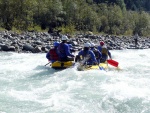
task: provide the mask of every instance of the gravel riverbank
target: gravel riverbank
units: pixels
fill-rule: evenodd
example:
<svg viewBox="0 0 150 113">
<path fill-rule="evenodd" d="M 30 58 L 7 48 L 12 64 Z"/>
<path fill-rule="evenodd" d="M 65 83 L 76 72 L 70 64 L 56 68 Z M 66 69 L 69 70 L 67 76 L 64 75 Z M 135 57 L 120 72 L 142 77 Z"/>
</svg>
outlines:
<svg viewBox="0 0 150 113">
<path fill-rule="evenodd" d="M 60 38 L 57 36 L 53 36 L 45 32 L 25 32 L 21 34 L 18 34 L 14 32 L 8 31 L 4 31 L 0 32 L 0 51 L 5 51 L 22 52 L 40 53 L 44 53 L 48 52 L 51 47 L 53 46 L 53 42 L 56 41 L 57 41 L 61 42 L 61 38 Z M 102 35 L 76 35 L 72 37 L 69 37 L 68 43 L 71 43 L 74 49 L 75 50 L 77 51 L 81 49 L 84 43 L 88 41 L 88 42 L 92 42 L 96 44 L 97 45 L 99 45 L 99 41 L 104 40 L 109 50 L 113 50 L 132 49 L 146 49 L 150 48 L 150 37 L 138 37 L 137 45 L 135 45 L 135 40 L 134 36 L 120 36 Z"/>
</svg>

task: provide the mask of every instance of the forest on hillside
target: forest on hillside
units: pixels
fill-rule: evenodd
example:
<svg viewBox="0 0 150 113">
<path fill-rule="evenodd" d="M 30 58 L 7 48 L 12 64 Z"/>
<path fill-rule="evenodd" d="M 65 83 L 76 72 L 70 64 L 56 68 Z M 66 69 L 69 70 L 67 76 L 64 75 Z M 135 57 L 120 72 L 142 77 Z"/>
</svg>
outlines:
<svg viewBox="0 0 150 113">
<path fill-rule="evenodd" d="M 86 1 L 91 1 L 97 3 L 97 4 L 101 3 L 114 4 L 114 3 L 118 5 L 122 8 L 126 8 L 127 10 L 140 11 L 150 11 L 150 0 L 88 0 Z"/>
<path fill-rule="evenodd" d="M 84 31 L 82 32 L 91 31 L 97 33 L 101 33 L 117 35 L 132 35 L 136 33 L 142 36 L 150 36 L 150 12 L 149 14 L 150 8 L 150 0 L 0 0 L 0 29 L 15 30 L 28 31 L 35 30 L 33 31 L 45 30 L 45 29 L 52 33 L 55 30 L 62 30 L 63 33 L 73 33 L 77 31 Z"/>
</svg>

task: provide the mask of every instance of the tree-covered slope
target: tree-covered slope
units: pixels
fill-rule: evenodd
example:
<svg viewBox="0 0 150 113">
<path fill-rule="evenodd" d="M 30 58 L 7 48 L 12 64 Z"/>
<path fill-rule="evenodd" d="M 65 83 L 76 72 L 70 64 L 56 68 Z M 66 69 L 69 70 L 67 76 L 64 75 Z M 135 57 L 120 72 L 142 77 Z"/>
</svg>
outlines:
<svg viewBox="0 0 150 113">
<path fill-rule="evenodd" d="M 44 29 L 48 28 L 50 33 L 55 29 L 61 29 L 65 33 L 72 33 L 76 31 L 91 31 L 95 32 L 111 34 L 120 35 L 131 35 L 135 33 L 146 36 L 150 34 L 150 14 L 143 10 L 149 11 L 149 0 L 0 0 L 0 27 L 9 30 L 38 30 L 39 28 Z"/>
<path fill-rule="evenodd" d="M 129 10 L 139 11 L 143 10 L 148 11 L 150 11 L 150 0 L 93 0 L 93 2 L 98 3 L 96 4 L 103 3 L 114 4 L 114 3 L 118 5 L 123 8 L 124 7 Z"/>
</svg>

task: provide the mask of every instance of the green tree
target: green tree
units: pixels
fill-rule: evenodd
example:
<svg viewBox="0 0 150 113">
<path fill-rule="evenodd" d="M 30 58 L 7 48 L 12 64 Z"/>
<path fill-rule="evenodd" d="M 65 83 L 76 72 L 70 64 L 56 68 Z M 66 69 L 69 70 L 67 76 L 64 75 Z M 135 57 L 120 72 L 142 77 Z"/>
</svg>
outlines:
<svg viewBox="0 0 150 113">
<path fill-rule="evenodd" d="M 150 27 L 150 23 L 149 19 L 150 19 L 148 14 L 144 12 L 141 12 L 141 14 L 139 14 L 139 18 L 137 22 L 135 24 L 134 33 L 138 33 L 140 35 L 144 35 L 143 32 L 148 30 Z"/>
<path fill-rule="evenodd" d="M 122 21 L 123 17 L 121 8 L 119 6 L 113 5 L 115 6 L 110 6 L 109 9 L 109 15 L 108 13 L 109 17 L 108 15 L 108 21 L 110 29 L 109 33 L 112 34 L 120 34 L 120 30 L 119 30 L 122 23 Z M 117 30 L 114 30 L 115 29 Z"/>
<path fill-rule="evenodd" d="M 12 28 L 13 18 L 14 20 L 13 15 L 11 12 L 13 7 L 12 8 L 12 4 L 10 0 L 0 0 L 0 12 L 1 22 L 3 23 L 2 26 L 3 27 L 6 29 L 10 30 Z"/>
</svg>

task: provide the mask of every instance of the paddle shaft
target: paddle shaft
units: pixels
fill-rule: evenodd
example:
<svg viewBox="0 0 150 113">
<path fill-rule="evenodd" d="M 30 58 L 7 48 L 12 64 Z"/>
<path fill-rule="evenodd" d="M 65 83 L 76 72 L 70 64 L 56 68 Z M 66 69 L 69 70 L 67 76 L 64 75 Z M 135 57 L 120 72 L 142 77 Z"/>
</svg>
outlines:
<svg viewBox="0 0 150 113">
<path fill-rule="evenodd" d="M 104 68 L 99 65 L 100 63 L 98 60 L 98 66 L 100 70 L 104 70 Z"/>
<path fill-rule="evenodd" d="M 45 64 L 45 66 L 46 66 L 52 62 L 47 62 L 49 63 Z"/>
</svg>

